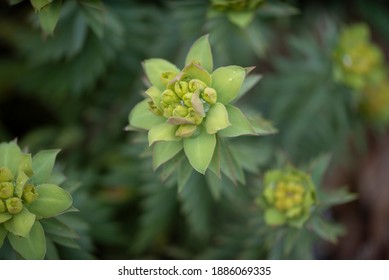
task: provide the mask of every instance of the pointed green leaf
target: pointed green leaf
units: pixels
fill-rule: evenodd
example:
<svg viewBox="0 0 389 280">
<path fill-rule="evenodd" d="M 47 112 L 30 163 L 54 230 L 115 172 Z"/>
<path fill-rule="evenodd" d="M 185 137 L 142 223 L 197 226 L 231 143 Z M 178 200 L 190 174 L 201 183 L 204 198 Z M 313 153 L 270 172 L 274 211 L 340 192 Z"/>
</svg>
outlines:
<svg viewBox="0 0 389 280">
<path fill-rule="evenodd" d="M 213 61 L 211 48 L 209 44 L 209 40 L 208 39 L 209 35 L 204 35 L 194 42 L 194 43 L 191 47 L 186 57 L 185 64 L 186 65 L 194 61 L 198 63 L 210 73 L 212 72 L 213 68 Z"/>
<path fill-rule="evenodd" d="M 185 187 L 190 178 L 194 171 L 188 160 L 185 157 L 181 163 L 180 165 L 179 163 L 177 177 L 178 192 L 181 192 Z"/>
<path fill-rule="evenodd" d="M 225 106 L 221 103 L 217 103 L 212 106 L 211 107 L 207 113 L 205 120 L 205 127 L 208 134 L 214 134 L 218 132 L 219 130 L 223 130 L 231 125 L 227 111 Z"/>
<path fill-rule="evenodd" d="M 12 218 L 12 215 L 8 213 L 0 213 L 0 224 Z"/>
<path fill-rule="evenodd" d="M 45 232 L 51 235 L 55 235 L 60 237 L 69 238 L 79 238 L 79 235 L 71 228 L 58 220 L 58 219 L 53 218 L 51 219 L 42 219 L 41 222 Z"/>
<path fill-rule="evenodd" d="M 224 141 L 220 140 L 221 141 L 218 141 L 220 145 L 220 167 L 222 172 L 235 184 L 238 182 L 242 183 L 240 184 L 245 184 L 245 176 L 242 167 L 237 161 L 232 152 L 230 147 L 227 142 L 226 144 Z"/>
<path fill-rule="evenodd" d="M 207 86 L 211 86 L 212 84 L 212 77 L 210 73 L 204 68 L 200 65 L 192 62 L 193 63 L 188 64 L 182 71 L 182 72 L 187 74 L 192 77 L 190 78 L 197 79 L 198 79 L 205 83 Z"/>
<path fill-rule="evenodd" d="M 144 60 L 143 66 L 147 76 L 152 85 L 156 86 L 160 91 L 162 91 L 167 88 L 166 87 L 162 81 L 161 77 L 162 73 L 170 71 L 172 72 L 176 72 L 178 74 L 180 71 L 175 65 L 163 59 L 153 58 L 155 59 L 149 59 L 145 61 Z"/>
<path fill-rule="evenodd" d="M 220 179 L 221 179 L 220 164 L 220 157 L 221 159 L 220 152 L 220 141 L 217 140 L 217 141 L 213 156 L 209 166 L 210 171 L 211 171 Z"/>
<path fill-rule="evenodd" d="M 52 34 L 56 26 L 60 16 L 62 6 L 62 2 L 61 0 L 57 0 L 43 7 L 39 12 L 39 16 L 40 24 L 44 32 L 48 34 Z"/>
<path fill-rule="evenodd" d="M 161 141 L 178 141 L 182 138 L 180 138 L 174 135 L 177 129 L 177 126 L 169 124 L 170 123 L 162 123 L 158 125 L 157 125 L 150 129 L 148 136 L 149 146 L 151 146 L 154 142 Z"/>
<path fill-rule="evenodd" d="M 32 227 L 28 237 L 23 237 L 17 236 L 11 233 L 8 234 L 8 238 L 14 250 L 18 252 L 23 258 L 33 260 L 43 260 L 45 256 L 46 252 L 46 240 L 44 231 L 40 223 L 37 220 Z"/>
<path fill-rule="evenodd" d="M 208 134 L 203 128 L 201 132 L 197 137 L 191 137 L 183 139 L 184 143 L 184 151 L 188 158 L 190 163 L 194 169 L 200 173 L 204 174 L 210 163 L 213 155 L 216 144 L 216 138 L 215 134 Z"/>
<path fill-rule="evenodd" d="M 281 225 L 285 223 L 286 221 L 285 215 L 276 209 L 274 208 L 266 209 L 266 210 L 264 214 L 264 217 L 266 224 L 275 226 L 276 225 Z"/>
<path fill-rule="evenodd" d="M 132 110 L 129 115 L 129 122 L 130 126 L 137 128 L 144 129 L 148 130 L 157 125 L 166 122 L 165 118 L 161 116 L 158 116 L 151 112 L 149 108 L 148 102 L 149 101 L 145 100 L 136 105 Z"/>
<path fill-rule="evenodd" d="M 52 0 L 30 0 L 30 1 L 32 5 L 36 11 L 39 11 L 44 7 L 54 1 Z"/>
<path fill-rule="evenodd" d="M 0 146 L 0 166 L 4 166 L 9 168 L 13 174 L 15 176 L 18 170 L 19 165 L 22 157 L 22 153 L 20 149 L 16 143 L 15 142 L 11 142 L 9 143 L 1 143 Z"/>
<path fill-rule="evenodd" d="M 35 221 L 36 217 L 34 214 L 29 211 L 24 207 L 22 211 L 20 213 L 13 215 L 12 219 L 9 220 L 4 223 L 5 228 L 10 232 L 11 232 L 15 235 L 25 237 L 27 237 Z"/>
<path fill-rule="evenodd" d="M 50 177 L 55 163 L 56 157 L 60 150 L 45 150 L 38 153 L 34 156 L 32 160 L 33 174 L 32 179 L 35 185 L 39 184 L 46 183 Z"/>
<path fill-rule="evenodd" d="M 242 135 L 254 135 L 256 134 L 250 123 L 246 117 L 241 111 L 241 110 L 234 106 L 230 105 L 225 105 L 226 109 L 228 113 L 228 117 L 231 124 L 232 125 L 218 132 L 218 136 L 219 135 L 223 137 L 234 137 Z"/>
<path fill-rule="evenodd" d="M 154 170 L 155 170 L 164 163 L 173 158 L 176 154 L 182 150 L 183 146 L 182 141 L 162 141 L 155 143 L 153 146 L 153 166 Z"/>
<path fill-rule="evenodd" d="M 30 211 L 38 216 L 46 218 L 58 215 L 68 209 L 72 204 L 72 198 L 70 194 L 66 191 L 58 186 L 53 184 L 43 184 L 36 187 L 38 194 L 38 199 L 33 202 L 27 206 Z"/>
<path fill-rule="evenodd" d="M 209 170 L 206 174 L 206 180 L 210 190 L 213 197 L 216 201 L 220 199 L 222 188 L 222 180 L 219 178 L 213 172 L 209 172 Z"/>
<path fill-rule="evenodd" d="M 252 21 L 255 15 L 253 11 L 232 11 L 234 12 L 229 12 L 227 16 L 230 21 L 239 27 L 243 29 L 247 27 Z"/>
<path fill-rule="evenodd" d="M 263 118 L 259 115 L 249 115 L 251 116 L 247 116 L 247 118 L 249 121 L 252 127 L 257 135 L 265 135 L 277 133 L 277 129 L 273 127 L 271 123 Z"/>
<path fill-rule="evenodd" d="M 232 65 L 232 66 L 221 67 L 217 69 L 212 73 L 212 77 L 213 81 L 212 86 L 217 92 L 217 101 L 226 104 L 235 99 L 242 86 L 246 73 L 245 69 L 239 66 Z"/>
<path fill-rule="evenodd" d="M 2 224 L 0 224 L 0 248 L 2 247 L 4 240 L 7 235 L 8 231 L 6 230 Z"/>
<path fill-rule="evenodd" d="M 345 230 L 343 226 L 333 223 L 326 221 L 319 216 L 315 215 L 310 221 L 310 228 L 319 236 L 325 240 L 335 243 L 339 237 L 345 233 Z"/>
</svg>

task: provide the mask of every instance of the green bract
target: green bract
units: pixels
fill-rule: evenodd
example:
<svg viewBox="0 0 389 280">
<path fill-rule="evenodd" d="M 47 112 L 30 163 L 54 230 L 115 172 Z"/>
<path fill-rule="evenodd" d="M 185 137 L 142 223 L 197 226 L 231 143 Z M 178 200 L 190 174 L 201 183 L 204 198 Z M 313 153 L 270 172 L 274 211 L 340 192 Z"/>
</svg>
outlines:
<svg viewBox="0 0 389 280">
<path fill-rule="evenodd" d="M 264 189 L 262 197 L 263 206 L 265 209 L 264 217 L 265 221 L 268 225 L 281 225 L 285 224 L 296 227 L 301 227 L 307 220 L 310 216 L 312 208 L 315 203 L 315 188 L 309 175 L 301 171 L 291 168 L 279 169 L 266 172 L 264 180 Z"/>
<path fill-rule="evenodd" d="M 72 206 L 72 197 L 68 192 L 56 185 L 48 183 L 49 181 L 58 150 L 49 150 L 40 152 L 33 157 L 29 154 L 23 153 L 15 142 L 0 143 L 0 248 L 7 236 L 13 248 L 25 258 L 32 259 L 43 259 L 46 252 L 46 244 L 45 235 L 39 220 L 43 218 L 48 218 L 56 216 L 60 214 Z"/>
<path fill-rule="evenodd" d="M 166 60 L 160 59 L 149 59 L 144 62 L 144 68 L 147 76 L 152 86 L 146 90 L 147 99 L 141 102 L 134 107 L 129 116 L 129 122 L 131 127 L 149 130 L 148 136 L 149 146 L 154 145 L 154 166 L 157 167 L 173 157 L 183 149 L 192 167 L 199 172 L 204 174 L 211 162 L 219 137 L 233 137 L 243 135 L 255 135 L 260 134 L 241 111 L 229 103 L 242 95 L 241 88 L 247 75 L 248 69 L 235 65 L 217 68 L 213 72 L 213 59 L 207 36 L 203 36 L 195 42 L 188 52 L 185 62 L 185 67 L 181 70 Z"/>
<path fill-rule="evenodd" d="M 334 60 L 333 67 L 333 71 L 335 80 L 344 84 L 356 90 L 360 90 L 369 83 L 381 79 L 384 74 L 383 67 L 383 55 L 380 49 L 370 41 L 370 32 L 368 26 L 364 24 L 355 24 L 355 25 L 342 29 L 339 40 L 334 50 L 333 56 Z"/>
</svg>

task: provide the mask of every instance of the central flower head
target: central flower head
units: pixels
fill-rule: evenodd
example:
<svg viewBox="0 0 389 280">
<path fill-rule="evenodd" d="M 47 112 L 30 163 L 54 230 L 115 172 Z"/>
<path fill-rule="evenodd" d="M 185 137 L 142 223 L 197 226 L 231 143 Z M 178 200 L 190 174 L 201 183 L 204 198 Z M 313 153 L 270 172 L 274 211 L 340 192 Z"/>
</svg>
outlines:
<svg viewBox="0 0 389 280">
<path fill-rule="evenodd" d="M 170 71 L 162 72 L 160 77 L 165 89 L 161 92 L 159 96 L 151 96 L 152 99 L 148 102 L 149 108 L 155 115 L 165 117 L 168 123 L 177 126 L 177 130 L 175 132 L 175 136 L 180 137 L 189 137 L 201 131 L 198 128 L 202 123 L 211 107 L 217 103 L 217 91 L 212 86 L 212 77 L 201 65 L 193 61 L 185 67 L 182 71 L 178 73 Z M 226 120 L 225 127 L 231 125 Z"/>
<path fill-rule="evenodd" d="M 199 172 L 204 174 L 211 162 L 218 139 L 216 134 L 220 137 L 234 137 L 242 135 L 256 135 L 264 131 L 257 132 L 257 124 L 253 125 L 239 109 L 229 103 L 242 95 L 241 89 L 247 73 L 253 68 L 246 69 L 242 67 L 233 65 L 218 68 L 213 71 L 213 60 L 207 34 L 197 40 L 190 49 L 185 60 L 185 66 L 181 71 L 173 64 L 163 59 L 148 59 L 143 64 L 147 77 L 152 85 L 145 91 L 146 99 L 135 106 L 129 116 L 130 127 L 149 130 L 148 137 L 149 145 L 154 147 L 153 152 L 154 169 L 158 167 L 175 156 L 183 149 L 192 167 Z M 220 168 L 220 158 L 216 157 L 214 161 L 216 168 Z"/>
</svg>

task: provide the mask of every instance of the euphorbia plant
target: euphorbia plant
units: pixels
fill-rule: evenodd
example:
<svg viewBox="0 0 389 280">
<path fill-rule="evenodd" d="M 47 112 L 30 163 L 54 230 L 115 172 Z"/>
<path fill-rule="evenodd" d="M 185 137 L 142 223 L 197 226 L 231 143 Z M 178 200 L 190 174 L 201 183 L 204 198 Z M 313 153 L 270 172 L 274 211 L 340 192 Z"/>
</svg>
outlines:
<svg viewBox="0 0 389 280">
<path fill-rule="evenodd" d="M 40 222 L 41 219 L 51 218 L 57 216 L 70 208 L 72 204 L 72 197 L 68 192 L 52 182 L 50 178 L 58 150 L 48 150 L 40 152 L 33 157 L 30 154 L 22 152 L 15 142 L 0 143 L 0 249 L 6 237 L 7 237 L 13 249 L 26 259 L 43 259 L 46 253 L 46 239 L 44 230 Z"/>
<path fill-rule="evenodd" d="M 186 57 L 185 65 L 181 70 L 171 63 L 163 59 L 148 59 L 143 64 L 147 77 L 151 85 L 146 91 L 146 99 L 136 105 L 130 113 L 129 118 L 130 127 L 148 130 L 148 144 L 153 147 L 154 167 L 156 168 L 176 156 L 183 150 L 191 166 L 200 173 L 204 174 L 209 167 L 215 174 L 220 175 L 220 169 L 226 173 L 228 168 L 223 168 L 222 152 L 226 149 L 221 149 L 222 139 L 244 135 L 256 135 L 275 132 L 268 123 L 265 127 L 258 117 L 250 119 L 244 115 L 240 109 L 231 104 L 244 94 L 259 80 L 259 76 L 248 77 L 247 74 L 254 68 L 245 68 L 234 65 L 213 69 L 213 60 L 207 35 L 200 38 L 192 45 Z"/>
</svg>

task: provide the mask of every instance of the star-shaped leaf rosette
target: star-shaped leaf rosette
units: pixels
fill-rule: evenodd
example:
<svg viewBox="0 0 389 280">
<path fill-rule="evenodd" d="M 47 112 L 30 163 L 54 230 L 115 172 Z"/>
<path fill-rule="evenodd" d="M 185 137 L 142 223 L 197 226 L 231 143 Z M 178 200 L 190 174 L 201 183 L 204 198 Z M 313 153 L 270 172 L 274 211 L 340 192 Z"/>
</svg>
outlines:
<svg viewBox="0 0 389 280">
<path fill-rule="evenodd" d="M 254 68 L 245 68 L 233 65 L 219 68 L 213 70 L 213 58 L 207 34 L 197 40 L 192 46 L 187 54 L 184 68 L 181 70 L 171 63 L 163 59 L 149 59 L 144 62 L 144 68 L 151 87 L 146 90 L 146 99 L 136 105 L 130 113 L 129 118 L 130 127 L 148 130 L 148 138 L 149 146 L 153 146 L 153 156 L 154 168 L 157 168 L 183 151 L 192 167 L 200 173 L 204 174 L 209 167 L 215 174 L 220 175 L 220 163 L 223 159 L 224 148 L 220 148 L 221 139 L 245 135 L 255 135 L 273 133 L 274 129 L 267 123 L 257 118 L 249 118 L 244 115 L 241 110 L 231 104 L 249 90 L 259 79 L 260 75 L 246 76 Z"/>
<path fill-rule="evenodd" d="M 72 202 L 72 197 L 68 192 L 51 181 L 51 175 L 56 156 L 59 150 L 48 150 L 39 152 L 33 157 L 29 154 L 23 153 L 15 142 L 0 143 L 0 249 L 6 237 L 14 250 L 20 254 L 24 259 L 43 259 L 46 253 L 46 241 L 45 232 L 41 223 L 42 219 L 52 218 L 61 214 L 70 209 Z"/>
</svg>

